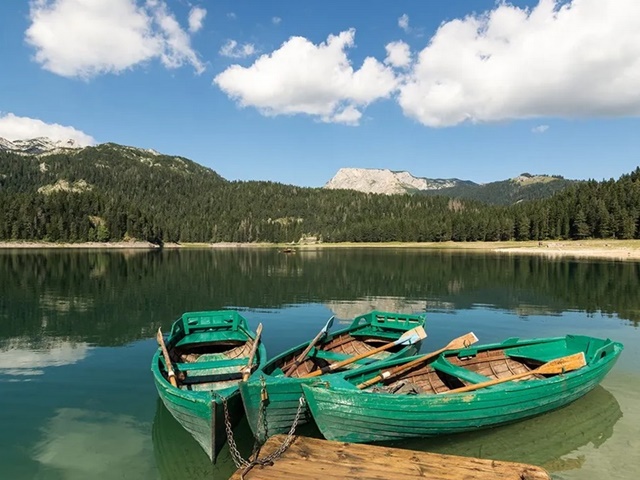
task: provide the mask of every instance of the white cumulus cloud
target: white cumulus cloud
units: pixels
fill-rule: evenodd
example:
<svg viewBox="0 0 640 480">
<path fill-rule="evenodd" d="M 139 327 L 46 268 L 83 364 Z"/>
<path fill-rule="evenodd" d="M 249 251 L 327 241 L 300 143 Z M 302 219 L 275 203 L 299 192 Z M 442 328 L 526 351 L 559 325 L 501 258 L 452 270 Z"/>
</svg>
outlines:
<svg viewBox="0 0 640 480">
<path fill-rule="evenodd" d="M 207 11 L 206 9 L 199 7 L 193 7 L 190 11 L 188 20 L 189 26 L 189 30 L 191 33 L 195 33 L 202 29 L 203 25 L 204 18 L 206 17 Z"/>
<path fill-rule="evenodd" d="M 282 19 L 279 17 L 276 16 L 272 17 L 272 23 L 275 25 L 279 25 L 281 23 Z"/>
<path fill-rule="evenodd" d="M 190 37 L 180 26 L 162 0 L 148 0 L 140 6 L 135 0 L 33 0 L 30 4 L 30 18 L 31 24 L 25 33 L 26 42 L 35 49 L 34 59 L 45 69 L 61 76 L 87 78 L 106 73 L 119 73 L 141 63 L 158 57 L 167 68 L 176 68 L 189 63 L 199 74 L 204 70 L 204 66 L 190 45 Z"/>
<path fill-rule="evenodd" d="M 230 39 L 220 48 L 219 53 L 220 55 L 231 58 L 245 58 L 254 55 L 256 52 L 255 46 L 250 43 L 246 43 L 241 45 L 235 40 Z"/>
<path fill-rule="evenodd" d="M 502 2 L 492 11 L 443 23 L 419 55 L 406 83 L 401 86 L 398 100 L 405 114 L 426 125 L 435 127 L 455 125 L 465 121 L 484 122 L 540 117 L 596 117 L 640 115 L 640 3 L 636 0 L 577 0 L 569 1 L 542 0 L 532 9 L 524 9 Z"/>
<path fill-rule="evenodd" d="M 53 123 L 53 124 L 46 123 L 41 120 L 27 117 L 18 117 L 11 113 L 2 114 L 0 111 L 0 137 L 4 138 L 11 141 L 16 140 L 23 140 L 41 137 L 47 137 L 53 140 L 64 141 L 72 139 L 82 146 L 92 145 L 96 143 L 94 138 L 87 134 L 70 126 L 65 126 Z"/>
<path fill-rule="evenodd" d="M 532 128 L 532 132 L 535 133 L 541 134 L 545 132 L 550 128 L 549 125 L 546 125 L 542 124 L 544 125 L 539 125 Z"/>
<path fill-rule="evenodd" d="M 277 50 L 261 56 L 249 67 L 232 65 L 214 78 L 214 82 L 219 88 L 243 107 L 255 107 L 264 115 L 280 115 L 305 114 L 313 116 L 322 121 L 356 125 L 361 117 L 361 108 L 379 99 L 389 97 L 397 86 L 397 79 L 392 69 L 371 57 L 367 57 L 359 69 L 354 69 L 344 50 L 354 45 L 355 30 L 351 29 L 336 35 L 330 35 L 326 41 L 317 45 L 302 37 L 292 37 Z"/>
<path fill-rule="evenodd" d="M 408 67 L 411 62 L 411 54 L 409 45 L 404 42 L 400 41 L 395 41 L 387 44 L 385 48 L 387 53 L 387 56 L 384 63 L 391 65 L 395 67 Z"/>
</svg>

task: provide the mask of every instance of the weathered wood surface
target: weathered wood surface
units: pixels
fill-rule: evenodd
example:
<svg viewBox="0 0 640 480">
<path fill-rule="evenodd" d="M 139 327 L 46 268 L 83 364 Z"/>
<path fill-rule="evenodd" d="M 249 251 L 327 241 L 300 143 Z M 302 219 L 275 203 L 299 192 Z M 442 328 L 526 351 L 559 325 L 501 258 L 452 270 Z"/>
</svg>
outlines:
<svg viewBox="0 0 640 480">
<path fill-rule="evenodd" d="M 439 454 L 379 446 L 335 442 L 298 436 L 286 452 L 271 466 L 256 466 L 245 475 L 245 480 L 280 480 L 286 478 L 301 480 L 330 480 L 334 479 L 357 480 L 407 480 L 411 479 L 454 480 L 551 480 L 549 474 L 542 468 L 526 464 Z M 285 437 L 281 434 L 268 439 L 261 452 L 261 457 L 269 454 L 277 449 L 282 443 Z M 242 470 L 238 470 L 229 480 L 241 480 Z"/>
</svg>

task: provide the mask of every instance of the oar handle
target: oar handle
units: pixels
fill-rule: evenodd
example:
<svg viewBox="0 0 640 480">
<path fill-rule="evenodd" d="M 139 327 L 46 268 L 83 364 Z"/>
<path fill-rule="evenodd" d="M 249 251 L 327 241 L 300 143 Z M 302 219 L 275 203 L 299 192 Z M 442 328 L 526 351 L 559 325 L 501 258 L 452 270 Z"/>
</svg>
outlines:
<svg viewBox="0 0 640 480">
<path fill-rule="evenodd" d="M 457 388 L 442 393 L 450 394 L 451 393 L 459 393 L 471 391 L 487 387 L 506 382 L 515 380 L 529 376 L 537 373 L 535 369 L 530 371 L 521 373 L 506 377 L 490 380 L 488 381 Z"/>
<path fill-rule="evenodd" d="M 262 330 L 262 323 L 260 323 L 256 330 L 256 334 L 254 339 L 247 366 L 243 368 L 242 381 L 246 381 L 250 376 L 253 362 L 259 343 Z"/>
<path fill-rule="evenodd" d="M 382 380 L 385 380 L 392 377 L 409 370 L 415 366 L 425 362 L 446 350 L 446 347 L 438 350 L 424 355 L 419 358 L 404 364 L 397 366 L 378 375 L 368 380 L 357 385 L 357 388 L 362 389 L 366 388 Z"/>
<path fill-rule="evenodd" d="M 381 346 L 369 351 L 341 361 L 330 364 L 320 369 L 314 371 L 300 378 L 306 378 L 313 377 L 332 372 L 337 370 L 345 366 L 381 352 L 387 350 L 397 344 L 394 342 Z"/>
<path fill-rule="evenodd" d="M 165 363 L 167 371 L 167 375 L 170 383 L 173 387 L 177 387 L 177 380 L 164 340 L 161 330 L 159 327 L 156 338 L 159 345 L 161 349 Z"/>
<path fill-rule="evenodd" d="M 451 350 L 465 348 L 479 340 L 472 331 L 462 336 L 454 339 L 445 346 L 435 351 L 423 355 L 416 359 L 393 368 L 384 372 L 356 386 L 360 389 L 363 389 L 376 383 L 384 379 L 384 380 L 405 372 L 416 366 L 433 358 L 448 350 Z"/>
<path fill-rule="evenodd" d="M 286 371 L 283 375 L 287 376 L 291 375 L 295 370 L 302 362 L 306 357 L 311 350 L 324 334 L 325 336 L 326 332 L 323 328 L 314 338 L 307 346 L 304 351 L 300 354 L 292 364 Z"/>
<path fill-rule="evenodd" d="M 575 370 L 584 367 L 586 363 L 584 352 L 578 352 L 578 353 L 555 359 L 529 371 L 514 375 L 454 389 L 444 393 L 457 393 L 471 391 L 502 383 L 514 380 L 536 374 L 551 375 L 561 374 Z"/>
<path fill-rule="evenodd" d="M 285 377 L 291 375 L 299 366 L 306 357 L 313 347 L 317 342 L 321 336 L 322 332 L 316 336 L 312 341 L 287 369 L 284 373 Z"/>
<path fill-rule="evenodd" d="M 396 340 L 385 345 L 335 363 L 326 366 L 300 378 L 315 377 L 327 373 L 332 372 L 357 361 L 371 356 L 391 348 L 397 345 L 406 344 L 410 345 L 420 341 L 426 337 L 426 333 L 421 325 L 405 332 Z"/>
</svg>

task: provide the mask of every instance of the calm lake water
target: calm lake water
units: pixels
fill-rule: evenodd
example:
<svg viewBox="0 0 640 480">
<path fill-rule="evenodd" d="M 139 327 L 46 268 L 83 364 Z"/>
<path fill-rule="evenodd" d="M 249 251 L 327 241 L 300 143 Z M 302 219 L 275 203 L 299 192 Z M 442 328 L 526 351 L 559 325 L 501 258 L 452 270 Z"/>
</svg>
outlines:
<svg viewBox="0 0 640 480">
<path fill-rule="evenodd" d="M 214 468 L 198 445 L 171 417 L 157 398 L 148 365 L 156 348 L 154 333 L 160 325 L 166 330 L 183 311 L 229 308 L 239 308 L 254 328 L 262 321 L 264 343 L 271 356 L 313 337 L 332 314 L 346 326 L 350 318 L 373 309 L 427 313 L 427 338 L 422 351 L 433 351 L 457 336 L 473 330 L 484 344 L 510 337 L 545 337 L 572 333 L 606 337 L 623 342 L 626 348 L 614 369 L 597 389 L 568 407 L 528 421 L 475 433 L 398 443 L 398 447 L 539 464 L 549 470 L 555 479 L 637 479 L 640 472 L 640 263 L 554 259 L 471 253 L 376 249 L 322 250 L 286 255 L 274 250 L 243 250 L 150 252 L 0 250 L 0 477 L 10 479 L 227 479 L 234 469 L 226 449 Z M 247 454 L 252 442 L 246 423 L 235 429 L 239 445 Z M 311 427 L 303 433 L 318 435 Z"/>
</svg>

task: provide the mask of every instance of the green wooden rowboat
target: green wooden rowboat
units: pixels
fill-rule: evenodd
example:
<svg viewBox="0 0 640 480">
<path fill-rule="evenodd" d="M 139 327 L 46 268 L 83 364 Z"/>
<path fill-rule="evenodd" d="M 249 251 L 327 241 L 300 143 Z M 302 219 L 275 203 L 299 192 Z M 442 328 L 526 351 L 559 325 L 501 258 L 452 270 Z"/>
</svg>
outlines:
<svg viewBox="0 0 640 480">
<path fill-rule="evenodd" d="M 313 378 L 300 378 L 306 375 L 334 363 L 366 352 L 398 340 L 404 334 L 417 327 L 423 327 L 425 319 L 423 315 L 412 315 L 377 311 L 373 311 L 355 318 L 349 327 L 324 336 L 315 345 L 300 364 L 288 376 L 284 375 L 310 343 L 307 342 L 290 349 L 270 360 L 261 368 L 255 371 L 247 382 L 241 382 L 240 390 L 248 422 L 256 438 L 263 441 L 270 436 L 289 431 L 293 423 L 300 404 L 303 384 L 330 376 L 343 375 L 340 372 Z M 395 346 L 387 351 L 379 353 L 350 365 L 349 370 L 383 359 L 401 358 L 415 354 L 420 349 L 420 341 L 412 344 Z M 298 425 L 308 422 L 311 418 L 307 408 L 302 406 Z"/>
<path fill-rule="evenodd" d="M 242 377 L 242 370 L 249 362 L 256 334 L 249 330 L 246 320 L 234 310 L 186 312 L 173 325 L 166 344 L 172 366 L 177 372 L 177 387 L 170 383 L 167 369 L 161 348 L 154 355 L 151 366 L 158 394 L 169 412 L 195 439 L 213 461 L 226 440 L 223 402 L 226 402 L 230 415 L 230 421 L 233 426 L 242 417 L 243 413 L 238 384 Z M 266 351 L 260 342 L 252 364 L 260 368 L 266 360 Z"/>
<path fill-rule="evenodd" d="M 598 385 L 615 363 L 623 348 L 620 343 L 590 337 L 569 335 L 565 337 L 527 340 L 509 339 L 501 343 L 447 351 L 422 364 L 416 365 L 408 371 L 400 372 L 361 390 L 358 386 L 370 379 L 419 357 L 386 362 L 363 368 L 342 376 L 333 376 L 302 386 L 308 406 L 323 436 L 328 439 L 349 442 L 372 442 L 464 432 L 513 422 L 559 408 L 579 398 Z M 533 371 L 545 370 L 543 366 L 563 361 L 571 355 L 581 358 L 581 367 L 555 375 L 540 375 Z M 502 383 L 461 393 L 447 393 L 452 390 L 486 382 L 493 379 L 501 379 Z M 518 374 L 525 377 L 520 381 L 507 380 Z"/>
</svg>

